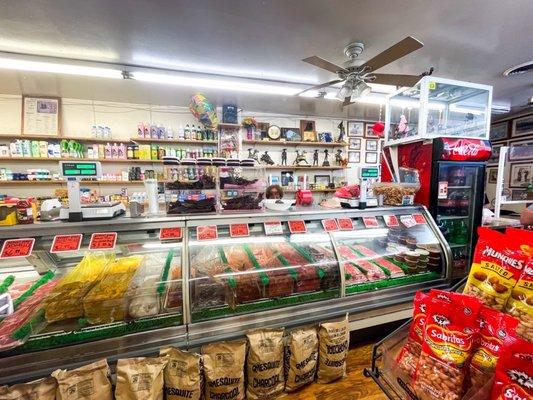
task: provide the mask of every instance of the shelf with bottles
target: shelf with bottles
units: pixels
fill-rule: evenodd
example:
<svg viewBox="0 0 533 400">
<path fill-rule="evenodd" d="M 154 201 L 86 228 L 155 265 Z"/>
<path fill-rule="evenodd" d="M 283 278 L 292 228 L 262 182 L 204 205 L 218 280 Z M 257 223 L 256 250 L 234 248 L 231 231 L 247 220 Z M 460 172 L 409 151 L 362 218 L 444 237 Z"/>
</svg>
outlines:
<svg viewBox="0 0 533 400">
<path fill-rule="evenodd" d="M 44 186 L 51 185 L 62 185 L 68 182 L 65 180 L 0 180 L 0 186 L 23 185 L 40 185 Z M 131 185 L 142 185 L 144 181 L 130 181 L 108 180 L 82 180 L 81 183 L 85 185 L 91 185 L 89 184 L 100 185 L 124 185 L 122 184 Z"/>
<path fill-rule="evenodd" d="M 29 162 L 33 161 L 40 162 L 47 162 L 70 161 L 99 161 L 105 163 L 128 163 L 132 162 L 145 163 L 162 163 L 164 160 L 138 159 L 125 159 L 91 158 L 57 157 L 48 158 L 44 157 L 0 157 L 0 161 L 15 162 Z"/>
<path fill-rule="evenodd" d="M 23 140 L 31 140 L 48 141 L 59 142 L 62 140 L 83 142 L 106 143 L 116 141 L 128 141 L 122 138 L 108 137 L 77 136 L 62 135 L 58 136 L 52 135 L 22 135 L 19 133 L 14 134 L 6 135 L 0 135 L 0 142 L 5 141 L 13 141 L 14 139 Z"/>
<path fill-rule="evenodd" d="M 453 220 L 448 220 L 437 217 L 437 225 L 439 229 L 449 244 L 458 245 L 468 245 L 470 238 L 470 223 L 468 219 L 464 218 Z"/>
<path fill-rule="evenodd" d="M 257 145 L 280 146 L 291 146 L 295 147 L 302 146 L 328 147 L 346 147 L 348 143 L 344 142 L 329 142 L 307 141 L 286 141 L 264 140 L 243 140 L 243 144 Z"/>
<path fill-rule="evenodd" d="M 340 166 L 300 166 L 288 165 L 290 166 L 284 165 L 267 165 L 269 166 L 264 166 L 265 169 L 273 169 L 302 170 L 343 170 L 347 168 L 348 167 Z"/>
<path fill-rule="evenodd" d="M 217 140 L 199 139 L 191 139 L 187 140 L 185 139 L 162 139 L 140 138 L 130 138 L 131 142 L 142 143 L 156 143 L 179 144 L 187 144 L 201 146 L 199 145 L 211 144 L 215 145 L 219 142 Z"/>
</svg>

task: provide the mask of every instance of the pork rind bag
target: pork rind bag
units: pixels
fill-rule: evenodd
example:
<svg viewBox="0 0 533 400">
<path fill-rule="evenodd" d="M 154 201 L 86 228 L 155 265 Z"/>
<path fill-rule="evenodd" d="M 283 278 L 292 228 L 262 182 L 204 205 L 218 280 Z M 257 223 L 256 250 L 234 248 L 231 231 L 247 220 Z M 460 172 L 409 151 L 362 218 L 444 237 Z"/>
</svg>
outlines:
<svg viewBox="0 0 533 400">
<path fill-rule="evenodd" d="M 319 344 L 319 356 L 317 378 L 317 383 L 329 383 L 346 376 L 346 363 L 349 347 L 350 334 L 348 324 L 348 314 L 341 321 L 321 323 L 318 330 Z"/>
<path fill-rule="evenodd" d="M 478 231 L 479 235 L 469 276 L 463 293 L 478 297 L 487 307 L 502 311 L 527 262 L 526 258 L 520 248 L 520 244 L 512 237 L 487 228 L 479 227 Z"/>
<path fill-rule="evenodd" d="M 166 358 L 151 357 L 137 357 L 139 358 L 119 359 L 117 363 L 116 374 L 117 378 L 116 382 L 115 395 L 115 400 L 163 400 L 163 390 L 164 380 L 163 371 L 168 361 Z"/>
<path fill-rule="evenodd" d="M 49 377 L 50 378 L 44 378 L 30 382 L 7 386 L 0 387 L 0 400 L 56 400 L 57 381 L 53 378 Z"/>
<path fill-rule="evenodd" d="M 413 305 L 413 320 L 410 325 L 409 332 L 406 344 L 402 348 L 399 353 L 397 359 L 398 366 L 406 373 L 413 378 L 417 366 L 418 360 L 420 356 L 422 347 L 426 313 L 427 302 L 429 301 L 430 297 L 426 294 L 418 290 L 414 298 Z"/>
<path fill-rule="evenodd" d="M 248 344 L 247 375 L 247 386 L 246 391 L 247 399 L 255 400 L 260 399 L 269 399 L 274 398 L 284 391 L 284 365 L 283 361 L 284 355 L 283 332 L 283 328 L 275 329 L 266 328 L 262 329 L 253 330 L 247 333 Z"/>
<path fill-rule="evenodd" d="M 481 304 L 479 300 L 470 296 L 453 295 L 451 303 L 433 296 L 427 304 L 426 322 L 424 329 L 424 340 L 421 353 L 415 374 L 415 390 L 420 400 L 433 400 L 437 399 L 450 400 L 460 400 L 463 393 L 463 384 L 472 352 L 474 341 L 479 331 L 478 317 Z"/>
<path fill-rule="evenodd" d="M 64 370 L 56 370 L 51 374 L 57 381 L 57 400 L 72 400 L 76 399 L 91 400 L 113 400 L 111 381 L 109 379 L 110 371 L 106 360 L 104 359 L 93 363 L 70 371 Z"/>
<path fill-rule="evenodd" d="M 199 400 L 203 397 L 203 368 L 202 357 L 198 354 L 183 351 L 172 347 L 161 349 L 160 356 L 168 360 L 167 364 L 164 370 L 164 390 L 167 400 L 180 400 L 184 399 Z"/>
<path fill-rule="evenodd" d="M 291 392 L 313 381 L 315 377 L 318 358 L 318 339 L 317 332 L 315 327 L 298 328 L 290 332 L 287 338 L 285 349 L 284 369 L 285 371 L 285 391 Z"/>
<path fill-rule="evenodd" d="M 209 344 L 202 347 L 202 353 L 204 360 L 205 390 L 205 400 L 241 400 L 245 398 L 244 374 L 244 366 L 246 354 L 246 341 L 234 341 L 232 342 L 222 342 Z"/>
</svg>

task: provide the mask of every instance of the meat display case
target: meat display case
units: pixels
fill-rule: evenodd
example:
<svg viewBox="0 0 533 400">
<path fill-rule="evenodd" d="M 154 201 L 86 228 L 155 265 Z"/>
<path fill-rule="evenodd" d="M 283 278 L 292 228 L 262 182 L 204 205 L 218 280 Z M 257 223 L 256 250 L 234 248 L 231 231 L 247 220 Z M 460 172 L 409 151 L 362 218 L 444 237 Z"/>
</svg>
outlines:
<svg viewBox="0 0 533 400">
<path fill-rule="evenodd" d="M 44 223 L 0 229 L 0 239 L 35 238 L 33 252 L 29 257 L 0 260 L 0 279 L 14 273 L 15 282 L 38 279 L 53 273 L 51 295 L 37 303 L 30 324 L 22 324 L 28 338 L 0 353 L 0 384 L 20 382 L 46 375 L 56 368 L 73 368 L 104 357 L 112 364 L 120 358 L 155 354 L 160 347 L 170 345 L 194 349 L 205 343 L 242 337 L 247 330 L 262 326 L 295 326 L 322 321 L 349 313 L 350 328 L 354 330 L 410 317 L 414 293 L 420 289 L 449 287 L 451 280 L 451 252 L 442 235 L 424 207 L 409 206 L 359 210 L 302 208 L 293 211 L 147 218 L 129 218 L 81 223 Z M 102 260 L 103 253 L 89 249 L 93 233 L 110 233 L 117 233 L 117 242 L 102 273 L 90 283 L 80 278 L 79 270 L 94 259 Z M 51 251 L 55 235 L 83 235 L 80 250 L 57 253 Z M 7 336 L 2 337 L 4 320 L 0 325 L 0 346 Z M 147 282 L 143 289 L 138 282 Z"/>
</svg>

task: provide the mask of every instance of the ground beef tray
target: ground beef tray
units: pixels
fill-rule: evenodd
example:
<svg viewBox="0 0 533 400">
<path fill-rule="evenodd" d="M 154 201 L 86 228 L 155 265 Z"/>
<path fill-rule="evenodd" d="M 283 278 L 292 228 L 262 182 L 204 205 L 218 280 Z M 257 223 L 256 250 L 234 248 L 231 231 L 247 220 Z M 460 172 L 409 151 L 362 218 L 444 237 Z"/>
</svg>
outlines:
<svg viewBox="0 0 533 400">
<path fill-rule="evenodd" d="M 266 275 L 269 279 L 269 283 L 266 287 L 266 296 L 269 298 L 284 297 L 292 295 L 295 289 L 294 286 L 294 280 L 277 256 L 277 251 L 264 245 L 251 245 L 250 248 L 257 262 Z"/>
<path fill-rule="evenodd" d="M 288 244 L 279 244 L 275 247 L 280 251 L 281 254 L 296 271 L 298 275 L 296 286 L 296 292 L 301 293 L 311 291 L 316 291 L 320 289 L 320 279 L 317 272 L 317 266 L 309 265 L 309 261 L 305 258 L 294 248 Z"/>
</svg>

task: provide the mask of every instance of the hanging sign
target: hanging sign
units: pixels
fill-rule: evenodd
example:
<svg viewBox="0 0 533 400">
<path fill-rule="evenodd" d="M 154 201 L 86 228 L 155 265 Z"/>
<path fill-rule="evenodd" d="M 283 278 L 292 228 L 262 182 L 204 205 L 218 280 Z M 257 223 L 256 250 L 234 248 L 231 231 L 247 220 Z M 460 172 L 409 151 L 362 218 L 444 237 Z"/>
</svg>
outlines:
<svg viewBox="0 0 533 400">
<path fill-rule="evenodd" d="M 328 218 L 330 219 L 324 219 L 321 221 L 323 226 L 324 230 L 328 232 L 333 231 L 338 231 L 339 229 L 339 227 L 336 219 L 332 218 Z"/>
<path fill-rule="evenodd" d="M 280 221 L 268 221 L 263 223 L 264 227 L 265 233 L 267 235 L 278 235 L 283 234 L 283 231 L 282 226 Z"/>
<path fill-rule="evenodd" d="M 180 227 L 169 227 L 167 228 L 161 228 L 159 234 L 159 238 L 161 241 L 166 240 L 174 240 L 181 239 L 182 237 L 182 228 Z"/>
<path fill-rule="evenodd" d="M 117 237 L 117 232 L 106 232 L 102 233 L 92 233 L 89 246 L 89 250 L 111 250 L 115 248 Z"/>
<path fill-rule="evenodd" d="M 77 251 L 80 249 L 83 237 L 83 234 L 73 234 L 69 235 L 55 235 L 50 249 L 50 253 L 59 253 L 64 252 Z"/>
<path fill-rule="evenodd" d="M 302 233 L 306 233 L 307 231 L 306 225 L 304 220 L 289 220 L 288 223 L 289 231 L 293 234 Z"/>
<path fill-rule="evenodd" d="M 346 231 L 350 231 L 354 229 L 353 224 L 353 222 L 351 218 L 338 218 L 337 221 L 340 230 Z"/>
<path fill-rule="evenodd" d="M 35 240 L 34 238 L 25 238 L 21 239 L 11 239 L 5 240 L 2 246 L 0 253 L 0 259 L 12 258 L 23 257 L 27 257 L 31 255 Z"/>
<path fill-rule="evenodd" d="M 196 228 L 197 234 L 197 239 L 200 241 L 209 240 L 213 240 L 218 238 L 218 232 L 216 224 L 211 226 L 199 226 Z"/>
<path fill-rule="evenodd" d="M 249 225 L 245 223 L 240 223 L 242 224 L 230 224 L 230 237 L 234 238 L 235 237 L 247 237 L 250 235 L 249 232 Z"/>
<path fill-rule="evenodd" d="M 398 227 L 399 225 L 399 223 L 397 217 L 394 215 L 384 215 L 383 218 L 386 225 L 386 226 L 391 227 Z"/>
</svg>

